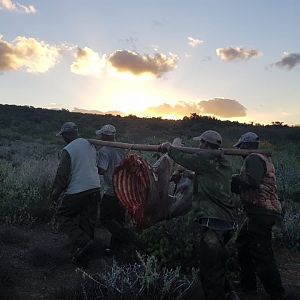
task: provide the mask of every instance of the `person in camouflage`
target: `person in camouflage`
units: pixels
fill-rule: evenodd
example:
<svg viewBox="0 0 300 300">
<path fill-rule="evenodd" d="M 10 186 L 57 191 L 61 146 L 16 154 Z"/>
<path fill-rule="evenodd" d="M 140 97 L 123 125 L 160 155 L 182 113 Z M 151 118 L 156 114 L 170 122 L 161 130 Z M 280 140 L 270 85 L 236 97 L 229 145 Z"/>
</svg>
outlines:
<svg viewBox="0 0 300 300">
<path fill-rule="evenodd" d="M 193 154 L 185 153 L 177 149 L 167 142 L 160 146 L 162 152 L 167 152 L 170 157 L 177 163 L 190 170 L 195 172 L 194 183 L 194 197 L 192 205 L 192 211 L 195 216 L 195 220 L 200 224 L 201 231 L 200 256 L 200 276 L 205 296 L 207 300 L 215 299 L 219 300 L 226 299 L 229 286 L 225 274 L 227 255 L 225 247 L 231 236 L 232 231 L 235 227 L 234 210 L 234 206 L 231 197 L 230 185 L 232 173 L 231 165 L 224 156 L 219 157 L 206 154 Z M 222 143 L 222 138 L 217 131 L 208 130 L 198 137 L 193 139 L 200 142 L 199 148 L 203 149 L 218 149 Z"/>
<path fill-rule="evenodd" d="M 254 153 L 245 157 L 240 173 L 232 177 L 232 191 L 239 194 L 246 214 L 246 219 L 241 228 L 237 238 L 238 256 L 241 269 L 241 286 L 245 294 L 250 299 L 257 299 L 257 288 L 256 273 L 272 300 L 277 300 L 286 299 L 284 287 L 283 288 L 280 274 L 276 265 L 272 248 L 272 228 L 276 222 L 281 219 L 281 204 L 277 196 L 275 170 L 271 159 L 261 154 Z M 249 132 L 244 134 L 234 146 L 241 149 L 257 149 L 259 145 L 259 138 L 254 132 Z"/>
</svg>

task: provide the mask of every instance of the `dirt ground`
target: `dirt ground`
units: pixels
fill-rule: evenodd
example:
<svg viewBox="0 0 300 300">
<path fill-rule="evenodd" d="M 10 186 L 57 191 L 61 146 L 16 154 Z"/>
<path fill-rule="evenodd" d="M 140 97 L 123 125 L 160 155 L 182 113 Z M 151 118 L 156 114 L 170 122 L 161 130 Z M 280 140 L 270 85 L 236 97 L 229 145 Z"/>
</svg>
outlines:
<svg viewBox="0 0 300 300">
<path fill-rule="evenodd" d="M 70 246 L 67 239 L 64 235 L 51 232 L 50 226 L 40 226 L 33 229 L 7 226 L 2 225 L 0 228 L 0 299 L 13 299 L 19 300 L 34 299 L 57 299 L 56 293 L 59 288 L 63 286 L 67 287 L 72 286 L 82 278 L 82 273 L 75 266 L 71 264 Z M 291 299 L 300 299 L 300 252 L 286 249 L 276 249 L 276 255 L 284 283 L 288 289 L 292 289 L 294 295 Z M 108 244 L 109 236 L 105 231 L 97 228 L 96 237 L 96 242 L 94 246 L 93 258 L 86 270 L 90 275 L 111 265 L 114 258 L 112 255 L 108 256 L 103 256 L 102 247 Z M 127 261 L 134 255 L 134 251 L 131 253 L 125 253 L 121 251 L 117 255 L 116 260 L 120 260 L 125 256 Z"/>
</svg>

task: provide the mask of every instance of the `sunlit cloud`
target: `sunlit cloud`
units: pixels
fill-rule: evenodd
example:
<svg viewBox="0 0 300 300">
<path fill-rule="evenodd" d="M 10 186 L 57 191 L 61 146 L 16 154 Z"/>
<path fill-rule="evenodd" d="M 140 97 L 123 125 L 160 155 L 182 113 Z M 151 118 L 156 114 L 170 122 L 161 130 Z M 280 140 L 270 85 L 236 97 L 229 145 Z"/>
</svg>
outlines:
<svg viewBox="0 0 300 300">
<path fill-rule="evenodd" d="M 13 2 L 12 0 L 0 0 L 0 9 L 6 10 L 9 11 L 23 13 L 28 14 L 32 14 L 37 12 L 37 9 L 32 5 L 23 5 L 17 2 Z"/>
<path fill-rule="evenodd" d="M 91 49 L 87 47 L 81 48 L 78 47 L 74 55 L 75 59 L 70 68 L 72 72 L 79 75 L 83 75 L 98 76 L 102 73 L 104 68 L 105 68 L 105 62 L 104 58 L 100 58 L 99 54 Z"/>
<path fill-rule="evenodd" d="M 253 49 L 247 49 L 238 47 L 232 48 L 234 47 L 229 47 L 227 48 L 220 48 L 216 49 L 217 56 L 222 60 L 225 61 L 244 60 L 245 60 L 257 57 L 263 54 L 258 51 L 259 50 Z"/>
<path fill-rule="evenodd" d="M 190 37 L 186 38 L 188 39 L 188 44 L 193 47 L 196 47 L 204 43 L 204 41 L 196 38 Z"/>
<path fill-rule="evenodd" d="M 199 101 L 201 102 L 190 102 L 180 101 L 174 105 L 172 105 L 165 103 L 157 106 L 149 107 L 143 112 L 143 115 L 150 116 L 156 116 L 154 117 L 162 116 L 162 117 L 170 115 L 180 117 L 188 116 L 192 113 L 195 113 L 203 115 L 211 115 L 223 118 L 228 118 L 245 117 L 247 114 L 247 109 L 241 104 L 236 100 L 220 98 L 214 98 L 214 99 Z"/>
<path fill-rule="evenodd" d="M 242 117 L 246 116 L 247 112 L 247 109 L 241 104 L 236 100 L 220 98 L 214 98 L 214 99 L 202 101 L 198 104 L 202 113 L 207 114 L 215 115 L 216 116 L 226 118 L 238 117 Z"/>
<path fill-rule="evenodd" d="M 2 36 L 0 36 L 0 71 L 16 71 L 22 69 L 29 73 L 44 73 L 55 66 L 59 59 L 60 55 L 60 47 L 52 46 L 48 44 L 43 41 L 39 41 L 33 38 L 28 38 L 19 36 L 14 40 L 10 43 L 4 40 Z"/>
<path fill-rule="evenodd" d="M 275 66 L 281 68 L 285 68 L 289 70 L 293 69 L 295 67 L 300 64 L 300 53 L 284 53 L 280 61 L 277 62 L 271 65 L 271 66 Z"/>
<path fill-rule="evenodd" d="M 196 113 L 200 112 L 197 103 L 189 103 L 182 101 L 180 101 L 174 105 L 169 105 L 171 104 L 164 103 L 158 106 L 148 107 L 143 113 L 143 115 L 156 117 L 168 115 L 179 116 L 177 117 L 189 116 L 191 112 L 196 112 Z"/>
<path fill-rule="evenodd" d="M 108 56 L 108 61 L 114 69 L 115 68 L 118 72 L 127 72 L 131 73 L 135 75 L 141 75 L 147 73 L 151 74 L 157 78 L 159 78 L 168 72 L 174 70 L 177 66 L 178 60 L 178 56 L 173 54 L 165 55 L 161 53 L 156 53 L 153 55 L 142 55 L 136 52 L 125 50 L 118 50 Z"/>
</svg>

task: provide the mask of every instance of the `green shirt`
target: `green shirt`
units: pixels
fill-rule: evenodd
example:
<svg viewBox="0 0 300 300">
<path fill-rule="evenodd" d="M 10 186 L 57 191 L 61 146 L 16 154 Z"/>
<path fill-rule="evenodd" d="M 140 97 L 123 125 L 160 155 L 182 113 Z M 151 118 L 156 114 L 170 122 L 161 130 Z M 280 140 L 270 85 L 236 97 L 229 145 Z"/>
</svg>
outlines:
<svg viewBox="0 0 300 300">
<path fill-rule="evenodd" d="M 231 196 L 231 183 L 232 169 L 228 160 L 223 157 L 217 157 L 205 154 L 193 154 L 185 153 L 175 148 L 171 147 L 169 151 L 169 156 L 177 163 L 190 170 L 195 171 L 195 179 L 194 184 L 196 187 L 197 192 L 194 196 L 193 211 L 199 218 L 214 218 L 230 222 L 234 221 L 234 207 Z"/>
</svg>

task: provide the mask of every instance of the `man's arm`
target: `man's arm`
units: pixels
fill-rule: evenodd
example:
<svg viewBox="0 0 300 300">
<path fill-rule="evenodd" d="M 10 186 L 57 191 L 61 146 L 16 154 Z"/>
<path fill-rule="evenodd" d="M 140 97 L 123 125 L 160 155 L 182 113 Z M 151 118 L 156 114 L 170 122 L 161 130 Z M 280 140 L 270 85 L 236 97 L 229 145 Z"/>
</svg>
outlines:
<svg viewBox="0 0 300 300">
<path fill-rule="evenodd" d="M 211 167 L 214 162 L 214 159 L 208 155 L 204 154 L 192 154 L 183 152 L 171 146 L 169 149 L 168 153 L 169 155 L 175 162 L 189 170 L 196 172 L 196 173 L 209 172 L 209 171 Z"/>
<path fill-rule="evenodd" d="M 97 153 L 97 163 L 98 171 L 99 175 L 104 175 L 108 168 L 109 163 L 109 159 L 107 153 L 106 153 L 100 149 Z"/>
<path fill-rule="evenodd" d="M 61 158 L 54 181 L 51 194 L 50 197 L 50 203 L 56 204 L 58 199 L 60 195 L 67 187 L 69 182 L 71 170 L 71 159 L 69 153 L 65 150 L 63 150 L 62 153 Z"/>
</svg>

